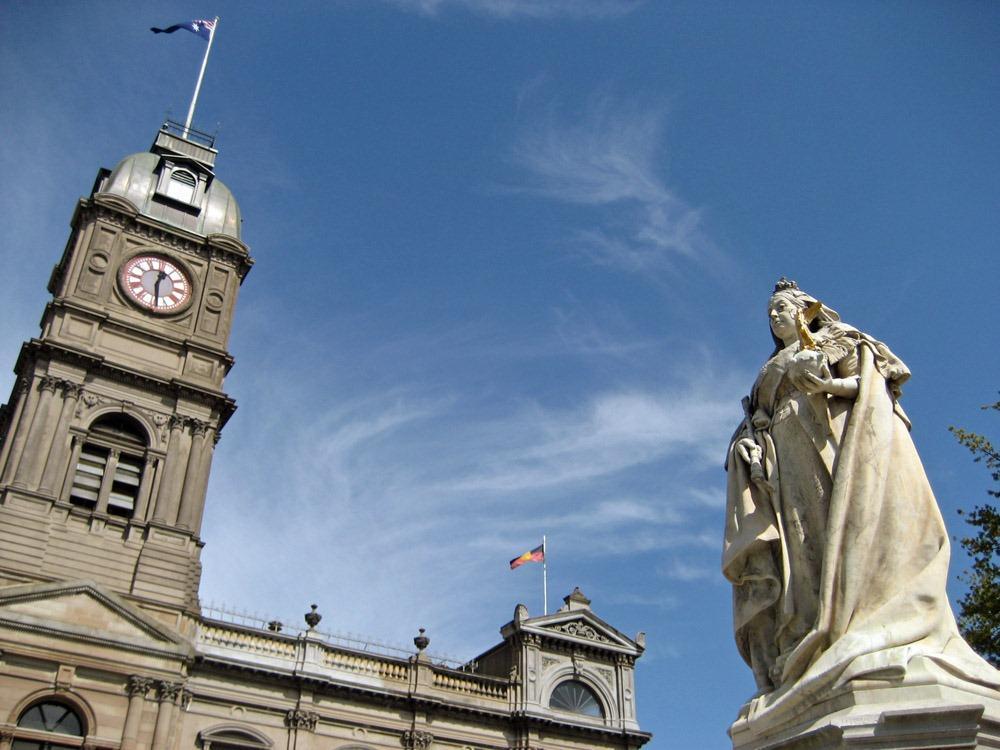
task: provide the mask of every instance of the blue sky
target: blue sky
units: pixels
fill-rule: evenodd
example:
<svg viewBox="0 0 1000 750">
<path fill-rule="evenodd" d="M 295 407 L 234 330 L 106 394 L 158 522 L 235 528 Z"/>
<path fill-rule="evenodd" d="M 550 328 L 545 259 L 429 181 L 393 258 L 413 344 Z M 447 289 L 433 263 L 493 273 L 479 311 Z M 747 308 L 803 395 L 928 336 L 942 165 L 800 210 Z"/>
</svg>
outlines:
<svg viewBox="0 0 1000 750">
<path fill-rule="evenodd" d="M 296 621 L 316 601 L 328 628 L 405 644 L 423 625 L 436 652 L 467 659 L 494 643 L 518 601 L 541 612 L 540 567 L 507 570 L 507 560 L 550 537 L 550 604 L 579 584 L 598 614 L 626 633 L 648 632 L 637 688 L 641 725 L 657 734 L 650 747 L 726 748 L 725 730 L 754 684 L 732 645 L 728 588 L 719 574 L 725 444 L 741 413 L 739 400 L 772 347 L 764 311 L 774 279 L 785 274 L 893 348 L 915 374 L 903 393 L 915 439 L 953 535 L 964 531 L 955 509 L 984 501 L 989 477 L 946 432 L 951 423 L 997 434 L 996 421 L 977 407 L 996 398 L 1000 360 L 996 346 L 1000 171 L 1000 6 L 984 2 L 666 2 L 658 0 L 331 0 L 274 6 L 262 3 L 7 3 L 0 7 L 0 166 L 0 261 L 9 278 L 0 356 L 13 365 L 21 341 L 35 334 L 49 272 L 63 248 L 75 199 L 88 192 L 97 169 L 147 147 L 166 113 L 183 120 L 204 43 L 192 34 L 153 36 L 147 28 L 218 14 L 222 18 L 194 124 L 218 135 L 218 173 L 239 199 L 256 265 L 243 287 L 231 347 L 238 361 L 226 388 L 241 403 L 217 450 L 205 523 L 203 599 Z"/>
</svg>

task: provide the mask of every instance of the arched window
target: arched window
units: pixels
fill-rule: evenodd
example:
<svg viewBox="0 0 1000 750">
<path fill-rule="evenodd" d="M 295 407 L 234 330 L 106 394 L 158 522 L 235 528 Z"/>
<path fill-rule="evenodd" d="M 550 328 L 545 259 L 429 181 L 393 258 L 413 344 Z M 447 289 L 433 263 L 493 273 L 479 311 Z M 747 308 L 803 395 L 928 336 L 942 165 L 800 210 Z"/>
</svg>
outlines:
<svg viewBox="0 0 1000 750">
<path fill-rule="evenodd" d="M 47 700 L 32 705 L 23 712 L 18 719 L 11 750 L 61 750 L 65 748 L 77 748 L 81 746 L 85 732 L 84 724 L 79 714 L 72 707 L 60 702 Z M 41 733 L 48 733 L 48 737 Z"/>
<path fill-rule="evenodd" d="M 578 680 L 567 680 L 556 686 L 552 693 L 549 703 L 551 708 L 604 719 L 604 712 L 601 702 L 593 690 Z"/>
<path fill-rule="evenodd" d="M 197 180 L 195 176 L 190 172 L 180 169 L 174 169 L 171 173 L 167 185 L 166 194 L 173 199 L 189 204 L 193 202 Z"/>
<path fill-rule="evenodd" d="M 198 736 L 202 750 L 271 750 L 273 743 L 269 738 L 255 730 L 239 726 L 227 725 L 201 731 Z"/>
<path fill-rule="evenodd" d="M 136 421 L 124 414 L 113 414 L 101 418 L 93 424 L 80 451 L 70 491 L 70 502 L 76 505 L 124 517 L 131 517 L 134 512 L 141 482 L 147 444 L 145 432 Z"/>
</svg>

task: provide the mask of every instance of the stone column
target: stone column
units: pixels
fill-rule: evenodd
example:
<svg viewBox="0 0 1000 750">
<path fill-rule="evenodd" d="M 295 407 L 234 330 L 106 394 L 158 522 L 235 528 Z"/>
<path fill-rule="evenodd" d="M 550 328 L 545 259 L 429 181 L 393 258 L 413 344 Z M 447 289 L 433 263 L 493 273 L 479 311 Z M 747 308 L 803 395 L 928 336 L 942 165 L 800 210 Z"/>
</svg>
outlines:
<svg viewBox="0 0 1000 750">
<path fill-rule="evenodd" d="M 157 694 L 158 708 L 151 750 L 168 750 L 169 739 L 174 717 L 175 702 L 182 689 L 182 684 L 162 681 L 157 684 Z"/>
<path fill-rule="evenodd" d="M 24 447 L 14 478 L 13 484 L 18 487 L 37 487 L 37 475 L 41 470 L 41 464 L 48 451 L 48 447 L 41 442 L 48 431 L 53 398 L 59 382 L 56 378 L 47 375 L 40 378 L 38 403 L 32 419 Z"/>
<path fill-rule="evenodd" d="M 107 514 L 109 496 L 114 478 L 120 453 L 119 449 L 110 449 L 100 487 L 98 498 L 95 509 L 95 512 L 99 514 Z"/>
<path fill-rule="evenodd" d="M 5 729 L 0 729 L 0 750 L 11 750 L 12 743 L 14 735 L 11 729 L 3 728 Z"/>
<path fill-rule="evenodd" d="M 26 436 L 26 429 L 22 429 L 20 424 L 26 415 L 30 415 L 35 403 L 35 394 L 30 388 L 30 380 L 22 378 L 17 381 L 16 400 L 16 405 L 8 427 L 8 435 L 13 435 L 14 439 L 3 446 L 1 452 L 3 466 L 2 481 L 5 483 L 9 482 L 12 476 L 14 467 L 20 455 Z"/>
<path fill-rule="evenodd" d="M 197 495 L 199 501 L 193 517 L 192 530 L 195 534 L 199 534 L 206 503 L 207 493 L 215 447 L 219 441 L 220 433 L 210 427 L 206 440 L 206 446 L 199 474 Z"/>
<path fill-rule="evenodd" d="M 70 458 L 68 464 L 68 469 L 64 476 L 60 499 L 64 499 L 68 500 L 75 476 L 76 467 L 78 465 L 83 444 L 83 438 L 77 435 L 73 435 L 71 442 Z"/>
<path fill-rule="evenodd" d="M 61 384 L 63 395 L 63 402 L 46 462 L 39 487 L 40 492 L 51 494 L 56 488 L 64 469 L 66 449 L 69 443 L 68 438 L 69 426 L 74 415 L 78 400 L 82 392 L 83 386 L 63 380 Z"/>
<path fill-rule="evenodd" d="M 135 750 L 143 711 L 145 704 L 145 695 L 155 685 L 154 679 L 135 675 L 129 677 L 126 687 L 126 691 L 129 697 L 128 707 L 123 732 L 121 750 Z"/>
<path fill-rule="evenodd" d="M 193 531 L 195 520 L 200 517 L 198 492 L 201 486 L 200 475 L 205 450 L 206 436 L 209 426 L 206 422 L 192 420 L 191 429 L 193 437 L 183 482 L 183 488 L 177 522 L 178 527 Z"/>
<path fill-rule="evenodd" d="M 146 455 L 140 483 L 137 493 L 136 502 L 132 517 L 136 520 L 140 521 L 145 520 L 152 486 L 153 478 L 159 464 L 159 460 L 154 456 Z"/>
<path fill-rule="evenodd" d="M 187 421 L 185 417 L 175 415 L 170 418 L 169 425 L 170 431 L 166 458 L 164 464 L 164 476 L 159 485 L 159 490 L 153 520 L 158 523 L 170 524 L 175 521 L 177 509 L 177 501 L 182 474 L 187 457 L 184 451 L 184 427 Z"/>
</svg>

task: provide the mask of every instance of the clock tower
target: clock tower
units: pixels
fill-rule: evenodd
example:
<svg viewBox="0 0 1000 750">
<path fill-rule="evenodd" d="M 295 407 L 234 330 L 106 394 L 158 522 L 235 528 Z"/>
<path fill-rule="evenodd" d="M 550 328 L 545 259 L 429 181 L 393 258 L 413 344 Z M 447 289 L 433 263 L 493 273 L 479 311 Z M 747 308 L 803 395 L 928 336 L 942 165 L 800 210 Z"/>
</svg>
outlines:
<svg viewBox="0 0 1000 750">
<path fill-rule="evenodd" d="M 214 444 L 236 405 L 221 388 L 233 361 L 227 347 L 237 292 L 253 261 L 241 238 L 240 210 L 229 189 L 214 175 L 217 152 L 212 137 L 167 122 L 157 134 L 149 151 L 128 156 L 112 170 L 100 170 L 91 193 L 76 205 L 66 248 L 53 270 L 39 336 L 25 343 L 15 367 L 17 382 L 0 417 L 0 585 L 85 580 L 124 596 L 166 623 L 185 629 L 188 615 L 197 615 L 201 540 L 199 534 Z"/>
</svg>

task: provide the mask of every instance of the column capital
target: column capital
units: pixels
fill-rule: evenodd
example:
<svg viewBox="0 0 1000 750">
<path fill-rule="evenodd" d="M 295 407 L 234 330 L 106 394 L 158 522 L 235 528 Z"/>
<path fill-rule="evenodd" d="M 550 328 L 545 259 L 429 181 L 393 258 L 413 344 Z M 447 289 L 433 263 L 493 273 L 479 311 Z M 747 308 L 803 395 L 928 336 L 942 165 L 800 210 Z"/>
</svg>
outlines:
<svg viewBox="0 0 1000 750">
<path fill-rule="evenodd" d="M 157 688 L 157 700 L 162 703 L 163 702 L 173 703 L 181 693 L 183 686 L 181 683 L 174 683 L 166 681 L 159 681 L 156 686 Z"/>
<path fill-rule="evenodd" d="M 125 689 L 127 694 L 131 697 L 137 695 L 145 697 L 149 690 L 153 688 L 156 682 L 153 678 L 136 675 L 130 675 L 127 681 Z"/>
</svg>

